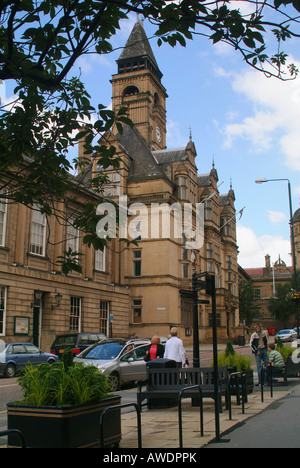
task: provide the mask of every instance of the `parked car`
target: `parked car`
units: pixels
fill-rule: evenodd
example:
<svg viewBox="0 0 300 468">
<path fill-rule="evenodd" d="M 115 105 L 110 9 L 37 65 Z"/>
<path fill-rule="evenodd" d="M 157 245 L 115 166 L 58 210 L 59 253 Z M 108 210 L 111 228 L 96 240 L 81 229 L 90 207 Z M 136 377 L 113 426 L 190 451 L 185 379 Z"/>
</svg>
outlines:
<svg viewBox="0 0 300 468">
<path fill-rule="evenodd" d="M 83 351 L 90 346 L 106 338 L 105 334 L 99 333 L 73 333 L 71 334 L 65 334 L 57 336 L 50 348 L 50 353 L 56 355 L 60 358 L 67 349 L 71 349 L 75 356 Z"/>
<path fill-rule="evenodd" d="M 83 363 L 86 365 L 93 365 L 98 367 L 99 371 L 104 373 L 108 376 L 111 388 L 111 391 L 116 391 L 123 385 L 137 380 L 146 381 L 146 363 L 144 359 L 149 346 L 149 339 L 143 343 L 139 340 L 111 339 L 107 339 L 88 348 L 77 356 L 74 361 Z"/>
<path fill-rule="evenodd" d="M 47 363 L 51 364 L 58 360 L 58 357 L 51 354 L 43 352 L 36 346 L 32 344 L 28 343 L 11 343 L 6 345 L 0 353 L 0 375 L 4 375 L 6 377 L 15 377 L 16 373 L 25 367 L 29 362 L 33 365 L 37 365 L 43 363 Z"/>
<path fill-rule="evenodd" d="M 297 334 L 298 333 L 298 329 L 297 326 L 294 328 L 293 329 L 296 333 Z M 299 327 L 299 332 L 300 330 L 300 325 Z"/>
<path fill-rule="evenodd" d="M 297 339 L 297 333 L 292 329 L 283 329 L 285 330 L 280 330 L 275 336 L 275 344 L 276 342 L 277 344 L 279 337 L 282 342 L 291 342 Z"/>
<path fill-rule="evenodd" d="M 165 345 L 167 343 L 168 339 L 168 338 L 163 336 L 159 336 L 160 340 L 160 344 Z M 149 338 L 149 341 L 151 341 L 151 338 Z"/>
</svg>

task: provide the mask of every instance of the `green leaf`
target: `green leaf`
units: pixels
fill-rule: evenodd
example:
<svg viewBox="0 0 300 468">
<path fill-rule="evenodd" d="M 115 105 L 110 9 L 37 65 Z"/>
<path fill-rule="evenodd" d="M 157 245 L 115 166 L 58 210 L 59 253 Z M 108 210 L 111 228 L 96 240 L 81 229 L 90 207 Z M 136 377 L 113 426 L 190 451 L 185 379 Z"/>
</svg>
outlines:
<svg viewBox="0 0 300 468">
<path fill-rule="evenodd" d="M 218 31 L 209 37 L 213 40 L 213 43 L 215 44 L 221 40 L 223 39 L 223 32 L 224 31 L 220 30 Z"/>
<path fill-rule="evenodd" d="M 244 44 L 248 47 L 254 49 L 255 47 L 255 42 L 254 40 L 250 38 L 244 37 L 243 40 Z"/>
</svg>

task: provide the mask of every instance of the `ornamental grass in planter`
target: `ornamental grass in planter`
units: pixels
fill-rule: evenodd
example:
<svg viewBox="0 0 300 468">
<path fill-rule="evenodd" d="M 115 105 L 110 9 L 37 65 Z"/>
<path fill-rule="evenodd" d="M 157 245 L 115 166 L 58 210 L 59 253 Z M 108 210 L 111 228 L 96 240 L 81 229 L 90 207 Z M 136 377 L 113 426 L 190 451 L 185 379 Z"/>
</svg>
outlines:
<svg viewBox="0 0 300 468">
<path fill-rule="evenodd" d="M 222 367 L 226 365 L 229 373 L 234 372 L 243 372 L 246 376 L 246 383 L 247 393 L 251 393 L 253 391 L 254 385 L 253 371 L 251 367 L 251 358 L 240 354 L 236 353 L 231 343 L 228 341 L 225 352 L 218 355 L 218 366 Z"/>
<path fill-rule="evenodd" d="M 292 356 L 295 351 L 296 348 L 288 346 L 284 346 L 281 340 L 279 342 L 279 339 L 277 345 L 275 349 L 280 353 L 284 361 L 285 361 L 290 357 Z"/>
<path fill-rule="evenodd" d="M 228 368 L 236 368 L 236 372 L 247 372 L 251 370 L 251 360 L 250 358 L 240 354 L 236 354 L 227 356 L 223 353 L 219 355 L 218 356 L 218 366 L 221 367 L 227 365 Z"/>
<path fill-rule="evenodd" d="M 42 364 L 36 367 L 27 366 L 23 374 L 17 379 L 23 393 L 23 400 L 7 404 L 8 414 L 8 429 L 18 429 L 23 433 L 27 446 L 41 448 L 57 448 L 90 447 L 99 445 L 99 424 L 101 411 L 106 407 L 120 403 L 120 396 L 109 396 L 109 386 L 106 376 L 99 372 L 95 366 L 85 366 L 81 363 L 73 363 L 67 352 L 64 359 L 51 365 L 47 364 Z M 115 409 L 106 420 L 106 424 L 104 428 L 104 439 L 106 445 L 117 445 L 121 439 L 120 409 Z M 16 439 L 8 439 L 8 444 L 12 445 Z"/>
</svg>

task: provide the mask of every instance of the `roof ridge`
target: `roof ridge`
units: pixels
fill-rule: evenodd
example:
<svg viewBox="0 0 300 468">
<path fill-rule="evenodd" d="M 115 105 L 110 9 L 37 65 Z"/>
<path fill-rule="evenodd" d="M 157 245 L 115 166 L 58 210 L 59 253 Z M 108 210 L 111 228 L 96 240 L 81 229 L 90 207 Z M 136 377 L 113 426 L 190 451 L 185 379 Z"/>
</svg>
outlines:
<svg viewBox="0 0 300 468">
<path fill-rule="evenodd" d="M 153 150 L 152 153 L 162 153 L 178 151 L 182 151 L 186 149 L 186 147 L 180 147 L 176 148 L 172 148 L 159 150 Z"/>
</svg>

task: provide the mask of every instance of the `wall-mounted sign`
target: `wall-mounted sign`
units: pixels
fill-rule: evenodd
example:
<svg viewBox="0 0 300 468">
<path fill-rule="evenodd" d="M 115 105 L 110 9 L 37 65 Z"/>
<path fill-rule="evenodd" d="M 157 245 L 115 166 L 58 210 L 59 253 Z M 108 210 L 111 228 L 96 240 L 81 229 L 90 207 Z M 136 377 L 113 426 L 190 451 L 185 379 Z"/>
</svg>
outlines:
<svg viewBox="0 0 300 468">
<path fill-rule="evenodd" d="M 14 334 L 17 335 L 29 335 L 30 318 L 29 317 L 25 317 L 15 316 L 14 319 Z"/>
</svg>

